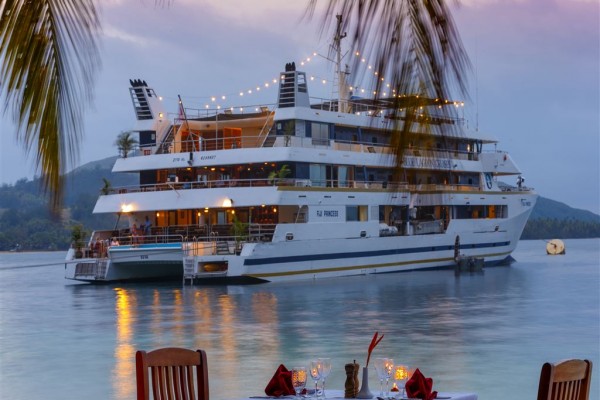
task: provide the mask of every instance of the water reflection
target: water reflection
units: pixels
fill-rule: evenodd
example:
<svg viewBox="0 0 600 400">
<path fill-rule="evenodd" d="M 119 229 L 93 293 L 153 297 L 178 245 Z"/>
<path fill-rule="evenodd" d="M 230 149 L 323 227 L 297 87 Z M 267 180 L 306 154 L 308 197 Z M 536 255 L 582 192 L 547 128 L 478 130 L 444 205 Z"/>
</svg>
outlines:
<svg viewBox="0 0 600 400">
<path fill-rule="evenodd" d="M 279 348 L 279 339 L 272 333 L 278 329 L 277 296 L 272 293 L 256 292 L 246 296 L 244 290 L 230 290 L 234 294 L 229 294 L 227 288 L 177 288 L 169 287 L 151 288 L 139 285 L 132 285 L 125 288 L 114 288 L 115 316 L 115 335 L 114 362 L 112 385 L 116 398 L 132 398 L 135 394 L 135 351 L 139 349 L 149 350 L 170 346 L 209 349 L 210 376 L 225 377 L 233 386 L 248 378 L 248 370 L 236 368 L 240 363 L 240 354 L 250 347 L 257 353 L 268 353 L 275 359 Z"/>
<path fill-rule="evenodd" d="M 277 366 L 282 363 L 289 367 L 308 364 L 310 360 L 319 357 L 331 357 L 333 366 L 329 387 L 343 387 L 345 376 L 342 365 L 355 360 L 364 366 L 368 344 L 375 330 L 385 335 L 374 356 L 393 358 L 398 362 L 421 368 L 426 375 L 435 377 L 436 387 L 442 390 L 480 390 L 481 381 L 494 382 L 494 377 L 481 366 L 495 363 L 504 368 L 515 368 L 515 362 L 524 350 L 514 343 L 534 340 L 523 334 L 528 320 L 537 318 L 539 290 L 547 284 L 541 276 L 531 277 L 531 273 L 517 268 L 487 269 L 484 274 L 455 277 L 453 272 L 436 271 L 349 278 L 327 281 L 314 281 L 241 287 L 195 287 L 134 285 L 113 289 L 116 312 L 113 387 L 115 398 L 133 398 L 135 393 L 135 350 L 172 346 L 205 349 L 208 355 L 211 397 L 223 399 L 261 393 Z M 533 375 L 539 374 L 538 360 L 534 360 Z M 548 345 L 540 351 L 548 352 Z"/>
<path fill-rule="evenodd" d="M 117 398 L 127 399 L 135 397 L 135 386 L 130 383 L 135 381 L 135 348 L 133 344 L 134 324 L 137 313 L 137 301 L 135 293 L 121 288 L 115 288 L 116 335 L 115 358 L 115 367 L 113 370 L 113 390 Z"/>
<path fill-rule="evenodd" d="M 245 394 L 250 387 L 253 393 L 260 392 L 279 363 L 306 363 L 312 358 L 328 356 L 339 366 L 358 358 L 361 364 L 372 333 L 377 330 L 387 336 L 378 349 L 379 353 L 410 365 L 431 365 L 433 360 L 440 357 L 440 348 L 444 349 L 443 356 L 450 357 L 457 375 L 469 368 L 471 353 L 470 343 L 472 326 L 492 317 L 488 315 L 495 306 L 487 301 L 501 293 L 505 297 L 510 273 L 499 274 L 490 284 L 483 276 L 465 277 L 460 279 L 438 272 L 422 272 L 411 276 L 410 283 L 405 279 L 408 275 L 348 278 L 333 282 L 308 282 L 250 287 L 175 287 L 163 286 L 156 288 L 139 285 L 114 289 L 116 317 L 115 365 L 113 371 L 114 392 L 118 398 L 131 398 L 135 391 L 135 350 L 140 349 L 151 350 L 159 347 L 176 346 L 208 350 L 211 382 L 217 384 L 210 391 Z M 520 301 L 527 292 L 513 288 L 512 293 Z M 331 376 L 333 385 L 340 386 L 343 376 Z M 454 373 L 444 372 L 450 380 Z M 434 365 L 428 373 L 437 372 Z"/>
</svg>

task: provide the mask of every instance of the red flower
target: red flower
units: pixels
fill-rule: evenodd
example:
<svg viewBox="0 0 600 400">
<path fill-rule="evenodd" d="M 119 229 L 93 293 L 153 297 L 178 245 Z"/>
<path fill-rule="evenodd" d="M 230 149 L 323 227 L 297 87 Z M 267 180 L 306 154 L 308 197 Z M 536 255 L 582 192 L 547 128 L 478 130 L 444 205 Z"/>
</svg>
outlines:
<svg viewBox="0 0 600 400">
<path fill-rule="evenodd" d="M 375 333 L 371 342 L 368 349 L 368 355 L 366 363 L 367 368 L 369 363 L 369 362 L 371 354 L 372 351 L 383 338 L 384 337 L 383 333 L 379 339 L 378 338 L 378 332 L 375 332 Z"/>
</svg>

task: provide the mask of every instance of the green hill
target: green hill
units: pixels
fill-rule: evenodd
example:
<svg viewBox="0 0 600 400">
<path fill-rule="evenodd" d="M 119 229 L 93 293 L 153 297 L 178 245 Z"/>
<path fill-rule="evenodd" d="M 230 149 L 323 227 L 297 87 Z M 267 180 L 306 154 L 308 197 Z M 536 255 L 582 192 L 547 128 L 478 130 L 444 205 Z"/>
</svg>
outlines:
<svg viewBox="0 0 600 400">
<path fill-rule="evenodd" d="M 587 210 L 577 209 L 570 207 L 564 203 L 549 199 L 544 197 L 540 197 L 531 214 L 530 219 L 556 219 L 561 221 L 566 220 L 570 220 L 590 222 L 600 223 L 600 215 L 595 214 Z"/>
<path fill-rule="evenodd" d="M 23 178 L 12 185 L 4 184 L 0 185 L 0 251 L 6 251 L 18 244 L 22 250 L 52 250 L 67 249 L 71 241 L 71 230 L 73 225 L 80 224 L 89 232 L 94 229 L 109 229 L 115 226 L 117 216 L 92 214 L 93 207 L 104 184 L 103 178 L 109 180 L 113 186 L 125 186 L 137 183 L 137 174 L 113 174 L 111 170 L 116 156 L 83 165 L 66 174 L 64 208 L 59 215 L 52 215 L 49 211 L 46 198 L 40 193 L 40 179 L 28 180 Z"/>
<path fill-rule="evenodd" d="M 137 184 L 137 174 L 112 173 L 111 170 L 117 156 L 85 164 L 66 174 L 66 189 L 64 203 L 65 207 L 60 216 L 49 215 L 45 197 L 40 194 L 40 183 L 38 179 L 31 181 L 24 179 L 17 181 L 14 185 L 2 184 L 0 188 L 0 251 L 10 250 L 18 243 L 25 250 L 67 249 L 70 243 L 72 225 L 80 224 L 89 232 L 94 229 L 111 229 L 116 223 L 116 215 L 93 215 L 92 210 L 104 184 L 103 178 L 107 179 L 113 187 L 133 185 Z M 589 211 L 572 208 L 565 204 L 544 197 L 540 197 L 524 230 L 522 239 L 533 239 L 600 237 L 600 216 Z"/>
</svg>

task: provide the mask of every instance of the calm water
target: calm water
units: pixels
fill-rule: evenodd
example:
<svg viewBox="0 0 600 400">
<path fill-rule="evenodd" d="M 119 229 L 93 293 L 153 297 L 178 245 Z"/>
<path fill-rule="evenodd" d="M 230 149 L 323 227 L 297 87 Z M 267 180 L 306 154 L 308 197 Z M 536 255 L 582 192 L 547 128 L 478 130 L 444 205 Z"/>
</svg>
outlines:
<svg viewBox="0 0 600 400">
<path fill-rule="evenodd" d="M 513 256 L 519 261 L 510 267 L 487 268 L 482 274 L 454 276 L 453 272 L 439 271 L 392 274 L 289 284 L 269 284 L 252 286 L 184 287 L 176 283 L 165 285 L 117 285 L 95 286 L 63 280 L 63 253 L 0 253 L 0 399 L 135 399 L 135 350 L 171 346 L 206 349 L 208 356 L 212 399 L 227 399 L 261 393 L 279 363 L 289 366 L 306 365 L 312 358 L 331 357 L 334 367 L 327 386 L 342 388 L 345 377 L 343 365 L 355 359 L 364 365 L 367 347 L 375 330 L 386 335 L 372 356 L 386 356 L 419 368 L 434 379 L 434 389 L 445 391 L 475 391 L 481 400 L 535 399 L 542 362 L 574 357 L 591 359 L 595 363 L 591 399 L 599 399 L 600 367 L 600 240 L 566 240 L 566 256 L 546 256 L 543 241 L 522 241 Z M 370 386 L 377 388 L 373 370 Z"/>
</svg>

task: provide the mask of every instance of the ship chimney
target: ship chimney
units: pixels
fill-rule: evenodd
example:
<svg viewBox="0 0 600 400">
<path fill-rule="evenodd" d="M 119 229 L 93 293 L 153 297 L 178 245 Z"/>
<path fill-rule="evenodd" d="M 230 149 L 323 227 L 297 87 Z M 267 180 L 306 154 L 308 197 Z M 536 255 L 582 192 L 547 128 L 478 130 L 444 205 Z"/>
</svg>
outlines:
<svg viewBox="0 0 600 400">
<path fill-rule="evenodd" d="M 280 73 L 280 78 L 278 104 L 278 108 L 297 107 L 310 107 L 309 95 L 307 85 L 306 76 L 304 72 L 296 71 L 295 62 L 285 64 L 285 72 Z"/>
<path fill-rule="evenodd" d="M 145 152 L 152 152 L 154 149 L 150 147 L 161 141 L 170 125 L 167 115 L 161 100 L 156 94 L 154 90 L 148 86 L 145 80 L 137 79 L 129 79 L 130 86 L 129 89 L 136 119 L 136 128 L 133 130 L 139 132 L 139 141 L 140 147 L 143 147 Z"/>
<path fill-rule="evenodd" d="M 138 79 L 129 79 L 130 87 L 129 89 L 137 121 L 152 120 L 157 117 L 159 113 L 164 113 L 161 101 L 159 99 L 154 90 L 147 85 L 146 81 Z"/>
</svg>

